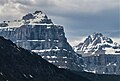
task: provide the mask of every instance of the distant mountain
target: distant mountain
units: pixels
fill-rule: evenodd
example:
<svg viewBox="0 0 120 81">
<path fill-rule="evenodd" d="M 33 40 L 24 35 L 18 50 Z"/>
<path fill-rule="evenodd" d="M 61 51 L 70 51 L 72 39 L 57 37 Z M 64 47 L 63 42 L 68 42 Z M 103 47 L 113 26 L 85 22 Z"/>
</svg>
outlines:
<svg viewBox="0 0 120 81">
<path fill-rule="evenodd" d="M 114 41 L 110 38 L 104 36 L 100 33 L 94 33 L 93 35 L 89 35 L 85 40 L 84 42 L 79 44 L 80 45 L 75 46 L 74 49 L 77 53 L 82 54 L 84 61 L 84 71 L 89 72 L 95 73 L 98 74 L 115 74 L 120 75 L 120 45 L 118 43 L 114 43 Z"/>
<path fill-rule="evenodd" d="M 93 34 L 88 36 L 83 43 L 81 43 L 78 45 L 74 47 L 74 50 L 78 53 L 83 55 L 84 56 L 98 55 L 101 54 L 120 54 L 120 45 L 119 44 L 114 42 L 112 39 L 104 36 L 100 33 L 95 33 Z"/>
<path fill-rule="evenodd" d="M 67 37 L 66 39 L 63 26 L 54 24 L 51 20 L 51 19 L 48 18 L 46 14 L 41 11 L 35 11 L 34 13 L 30 13 L 24 16 L 23 16 L 21 20 L 10 21 L 8 22 L 3 22 L 9 24 L 5 27 L 1 26 L 0 29 L 0 36 L 4 36 L 6 38 L 11 40 L 19 46 L 37 53 L 42 56 L 42 58 L 46 59 L 48 62 L 52 63 L 60 68 L 65 68 L 80 71 L 82 70 L 82 66 L 83 62 L 81 55 L 76 54 L 70 45 L 67 41 Z"/>
<path fill-rule="evenodd" d="M 76 74 L 64 69 L 60 69 L 55 66 L 54 65 L 49 63 L 45 60 L 41 58 L 42 57 L 32 52 L 16 46 L 12 41 L 4 39 L 3 37 L 0 37 L 0 81 L 91 81 L 87 79 L 77 74 Z"/>
</svg>

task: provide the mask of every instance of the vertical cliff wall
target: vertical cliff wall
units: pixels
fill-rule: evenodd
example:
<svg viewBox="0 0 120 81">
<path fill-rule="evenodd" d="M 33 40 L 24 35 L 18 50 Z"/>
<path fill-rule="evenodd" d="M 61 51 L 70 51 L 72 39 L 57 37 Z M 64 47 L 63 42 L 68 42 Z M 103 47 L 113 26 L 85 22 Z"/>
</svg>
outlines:
<svg viewBox="0 0 120 81">
<path fill-rule="evenodd" d="M 81 56 L 76 54 L 72 48 L 67 41 L 66 36 L 65 38 L 64 28 L 62 26 L 53 24 L 53 23 L 49 21 L 51 21 L 47 16 L 40 12 L 35 12 L 37 13 L 33 13 L 33 18 L 32 15 L 28 14 L 22 18 L 25 20 L 21 20 L 22 22 L 24 21 L 23 25 L 14 27 L 15 26 L 9 26 L 9 22 L 7 27 L 0 27 L 0 36 L 4 36 L 4 37 L 9 39 L 11 40 L 19 46 L 37 53 L 42 56 L 42 58 L 46 59 L 47 61 L 56 65 L 60 68 L 65 68 L 75 70 L 82 70 L 82 66 L 81 65 L 83 64 Z M 38 16 L 36 17 L 36 14 Z M 35 19 L 37 18 L 38 18 L 39 19 Z"/>
</svg>

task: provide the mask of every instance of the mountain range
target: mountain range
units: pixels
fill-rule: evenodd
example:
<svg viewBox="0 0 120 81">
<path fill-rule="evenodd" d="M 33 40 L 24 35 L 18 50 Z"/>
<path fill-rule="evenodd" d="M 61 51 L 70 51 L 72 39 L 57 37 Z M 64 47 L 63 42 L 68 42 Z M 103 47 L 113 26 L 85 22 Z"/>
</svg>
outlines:
<svg viewBox="0 0 120 81">
<path fill-rule="evenodd" d="M 61 69 L 52 64 L 48 62 L 39 55 L 29 50 L 24 49 L 20 47 L 16 47 L 18 46 L 12 42 L 12 41 L 4 39 L 4 38 L 0 36 L 0 81 L 108 81 L 106 80 L 113 81 L 119 81 L 120 79 L 120 75 L 99 75 L 85 72 L 81 72 L 64 69 Z"/>
<path fill-rule="evenodd" d="M 114 43 L 114 42 L 111 38 L 103 36 L 101 33 L 95 33 L 87 37 L 84 42 L 72 48 L 68 42 L 67 43 L 67 39 L 65 36 L 64 27 L 60 25 L 54 24 L 50 18 L 44 13 L 41 11 L 36 11 L 33 13 L 29 13 L 22 17 L 21 19 L 12 21 L 4 21 L 0 23 L 0 36 L 2 36 L 6 38 L 6 39 L 10 39 L 13 42 L 18 46 L 36 53 L 36 54 L 41 56 L 42 58 L 55 65 L 59 68 L 69 69 L 70 70 L 77 71 L 81 72 L 82 71 L 90 72 L 98 74 L 111 74 L 120 75 L 120 46 L 118 43 Z"/>
<path fill-rule="evenodd" d="M 55 65 L 51 64 L 45 60 L 41 58 L 41 56 L 28 50 L 26 50 L 20 47 L 17 47 L 17 45 L 13 43 L 12 42 L 12 41 L 4 39 L 3 37 L 0 37 L 0 81 L 90 81 L 90 80 L 84 77 L 74 73 L 68 70 L 62 69 L 57 68 Z"/>
</svg>

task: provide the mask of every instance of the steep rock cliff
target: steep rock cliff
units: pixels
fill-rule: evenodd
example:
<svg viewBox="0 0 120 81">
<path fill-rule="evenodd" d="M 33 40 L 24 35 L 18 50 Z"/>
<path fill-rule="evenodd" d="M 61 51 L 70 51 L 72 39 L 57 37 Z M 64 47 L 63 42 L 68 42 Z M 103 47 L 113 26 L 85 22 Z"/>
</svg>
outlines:
<svg viewBox="0 0 120 81">
<path fill-rule="evenodd" d="M 56 65 L 60 68 L 65 68 L 75 70 L 82 70 L 82 65 L 83 63 L 81 55 L 79 55 L 76 53 L 74 51 L 67 41 L 67 39 L 66 39 L 63 26 L 59 25 L 55 25 L 44 13 L 40 11 L 36 11 L 35 13 L 30 13 L 24 16 L 23 16 L 22 20 L 12 22 L 10 21 L 8 22 L 8 26 L 4 27 L 0 27 L 0 35 L 11 40 L 19 46 L 37 53 L 42 56 L 42 58 L 46 59 L 47 61 Z M 16 24 L 16 22 L 19 23 L 23 23 L 21 24 Z"/>
</svg>

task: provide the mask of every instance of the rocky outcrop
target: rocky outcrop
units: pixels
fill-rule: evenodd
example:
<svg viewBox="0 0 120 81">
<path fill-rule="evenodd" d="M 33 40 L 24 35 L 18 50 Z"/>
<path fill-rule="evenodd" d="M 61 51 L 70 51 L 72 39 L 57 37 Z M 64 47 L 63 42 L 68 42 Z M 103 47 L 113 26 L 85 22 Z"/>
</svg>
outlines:
<svg viewBox="0 0 120 81">
<path fill-rule="evenodd" d="M 65 68 L 74 70 L 78 70 L 80 71 L 82 70 L 82 66 L 83 62 L 81 56 L 82 55 L 77 55 L 67 41 L 66 36 L 65 38 L 64 28 L 62 26 L 53 24 L 51 20 L 51 22 L 48 20 L 50 20 L 45 14 L 40 11 L 36 11 L 36 12 L 32 14 L 28 14 L 23 17 L 22 20 L 23 21 L 24 21 L 23 25 L 15 27 L 14 28 L 14 23 L 13 26 L 4 27 L 0 27 L 0 35 L 11 40 L 19 46 L 37 53 L 42 56 L 42 58 L 46 59 L 47 61 L 56 65 L 60 68 Z"/>
</svg>

